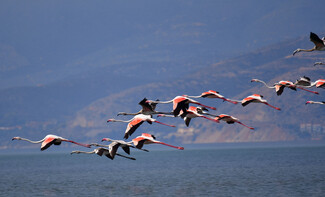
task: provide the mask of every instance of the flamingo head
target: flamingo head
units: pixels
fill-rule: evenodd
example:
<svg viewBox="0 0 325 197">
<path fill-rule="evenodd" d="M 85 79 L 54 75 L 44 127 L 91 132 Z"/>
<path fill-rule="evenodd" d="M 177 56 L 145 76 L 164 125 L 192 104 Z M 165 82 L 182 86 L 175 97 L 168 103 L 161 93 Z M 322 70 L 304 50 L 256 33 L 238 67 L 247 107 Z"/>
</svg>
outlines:
<svg viewBox="0 0 325 197">
<path fill-rule="evenodd" d="M 304 104 L 312 104 L 314 102 L 310 101 L 308 101 Z"/>
<path fill-rule="evenodd" d="M 12 140 L 21 140 L 21 137 L 13 137 Z"/>
<path fill-rule="evenodd" d="M 251 82 L 258 82 L 260 80 L 256 79 L 252 79 Z"/>
<path fill-rule="evenodd" d="M 103 142 L 104 141 L 113 141 L 109 138 L 103 138 L 101 141 Z"/>
<path fill-rule="evenodd" d="M 113 122 L 115 120 L 113 119 L 108 119 L 107 122 Z"/>
</svg>

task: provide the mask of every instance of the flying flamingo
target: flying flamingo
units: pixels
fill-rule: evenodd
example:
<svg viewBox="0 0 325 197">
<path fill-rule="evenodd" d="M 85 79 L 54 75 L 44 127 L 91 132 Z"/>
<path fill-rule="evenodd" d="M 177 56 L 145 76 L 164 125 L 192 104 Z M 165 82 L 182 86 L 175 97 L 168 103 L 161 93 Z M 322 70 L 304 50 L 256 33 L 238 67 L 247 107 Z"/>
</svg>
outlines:
<svg viewBox="0 0 325 197">
<path fill-rule="evenodd" d="M 202 114 L 203 109 L 207 110 L 205 108 L 199 107 L 190 106 L 186 113 L 181 112 L 179 116 L 182 117 L 187 127 L 188 127 L 192 118 L 201 117 L 210 120 L 214 122 L 219 123 L 219 121 L 208 117 L 203 115 Z M 158 117 L 175 117 L 173 116 L 162 114 L 158 114 Z"/>
<path fill-rule="evenodd" d="M 103 137 L 102 142 L 104 141 L 113 142 L 119 143 L 121 148 L 128 154 L 130 154 L 130 147 L 133 148 L 134 148 L 139 149 L 136 147 L 132 145 L 132 141 L 130 142 L 126 142 L 122 140 L 115 140 L 108 138 L 104 138 Z M 111 145 L 105 145 L 93 143 L 89 145 L 93 146 L 108 147 Z M 138 150 L 142 150 L 148 152 L 148 150 L 144 149 L 140 149 Z"/>
<path fill-rule="evenodd" d="M 320 101 L 322 102 L 316 101 L 307 101 L 306 104 L 320 104 L 325 105 L 325 101 Z"/>
<path fill-rule="evenodd" d="M 321 62 L 316 62 L 315 61 L 314 66 L 319 65 L 325 65 L 325 63 Z"/>
<path fill-rule="evenodd" d="M 315 33 L 311 32 L 310 33 L 310 41 L 312 41 L 313 42 L 315 46 L 311 49 L 301 49 L 299 48 L 294 51 L 293 54 L 294 56 L 297 53 L 302 51 L 307 52 L 311 52 L 316 50 L 321 51 L 325 51 L 325 38 L 320 39 Z"/>
<path fill-rule="evenodd" d="M 172 147 L 173 148 L 179 149 L 180 150 L 184 150 L 184 148 L 183 147 L 179 147 L 168 144 L 155 140 L 156 139 L 154 135 L 149 134 L 145 133 L 142 133 L 142 135 L 137 137 L 132 140 L 133 144 L 138 148 L 142 148 L 144 144 L 151 144 L 153 143 L 160 144 Z"/>
<path fill-rule="evenodd" d="M 190 98 L 218 98 L 224 100 L 222 101 L 227 101 L 234 104 L 236 104 L 239 102 L 229 99 L 228 99 L 223 96 L 219 94 L 219 92 L 212 90 L 208 90 L 210 91 L 204 92 L 202 94 L 198 96 L 187 96 Z"/>
<path fill-rule="evenodd" d="M 252 130 L 254 130 L 254 128 L 252 127 L 250 127 L 242 123 L 236 118 L 232 116 L 224 114 L 221 114 L 217 116 L 216 117 L 215 119 L 219 121 L 220 120 L 222 120 L 228 123 L 229 124 L 237 123 L 242 125 Z"/>
<path fill-rule="evenodd" d="M 194 100 L 189 98 L 187 95 L 182 95 L 184 96 L 177 96 L 173 99 L 168 101 L 152 101 L 155 103 L 159 103 L 164 104 L 169 103 L 173 103 L 173 114 L 175 117 L 179 115 L 181 110 L 184 112 L 186 112 L 189 107 L 189 103 L 191 103 L 205 107 L 211 109 L 216 110 L 216 108 L 214 107 L 207 106 L 200 103 Z"/>
<path fill-rule="evenodd" d="M 89 148 L 90 148 L 90 145 L 88 144 L 84 144 L 78 143 L 74 141 L 63 138 L 62 137 L 50 134 L 46 136 L 45 137 L 45 138 L 41 140 L 37 141 L 33 141 L 25 138 L 17 137 L 13 137 L 12 140 L 22 140 L 30 142 L 35 144 L 40 143 L 42 143 L 41 147 L 41 151 L 45 150 L 53 144 L 56 145 L 60 145 L 62 141 L 73 143 L 75 144 Z"/>
<path fill-rule="evenodd" d="M 71 154 L 78 154 L 82 153 L 87 154 L 96 154 L 100 156 L 104 155 L 103 154 L 112 160 L 115 158 L 115 155 L 129 159 L 134 160 L 136 159 L 131 157 L 130 157 L 117 153 L 118 147 L 119 149 L 120 144 L 116 142 L 112 142 L 109 146 L 108 144 L 108 149 L 104 148 L 97 148 L 90 152 L 82 151 L 72 151 Z"/>
<path fill-rule="evenodd" d="M 174 125 L 170 125 L 160 122 L 155 119 L 151 118 L 151 116 L 150 115 L 146 115 L 141 114 L 134 116 L 132 119 L 124 121 L 125 120 L 121 120 L 111 119 L 107 120 L 107 122 L 124 122 L 128 123 L 127 127 L 125 131 L 124 139 L 128 139 L 128 137 L 132 135 L 135 131 L 142 123 L 146 121 L 147 122 L 150 124 L 152 124 L 152 122 L 154 122 L 168 126 L 172 127 L 176 127 Z"/>
<path fill-rule="evenodd" d="M 262 103 L 277 110 L 281 110 L 280 108 L 276 107 L 273 106 L 268 103 L 267 102 L 265 99 L 261 99 L 263 98 L 263 96 L 258 94 L 254 94 L 252 95 L 251 95 L 245 98 L 240 102 L 242 102 L 242 106 L 244 106 L 244 107 L 249 104 L 252 103 Z"/>
<path fill-rule="evenodd" d="M 135 115 L 142 114 L 146 115 L 161 114 L 172 114 L 172 112 L 161 112 L 155 111 L 155 110 L 157 103 L 155 103 L 152 101 L 145 98 L 139 102 L 139 106 L 140 104 L 142 107 L 142 108 L 139 112 L 135 113 L 132 113 L 120 112 L 116 115 Z M 158 101 L 160 100 L 155 100 Z"/>
<path fill-rule="evenodd" d="M 272 86 L 268 86 L 264 81 L 257 79 L 252 79 L 251 82 L 258 82 L 262 83 L 268 88 L 275 89 L 278 96 L 280 96 L 283 92 L 284 88 L 287 87 L 291 89 L 296 91 L 296 88 L 298 88 L 302 90 L 316 94 L 320 94 L 317 92 L 308 90 L 298 86 L 294 85 L 294 83 L 290 81 L 280 81 L 277 83 L 276 83 Z"/>
</svg>

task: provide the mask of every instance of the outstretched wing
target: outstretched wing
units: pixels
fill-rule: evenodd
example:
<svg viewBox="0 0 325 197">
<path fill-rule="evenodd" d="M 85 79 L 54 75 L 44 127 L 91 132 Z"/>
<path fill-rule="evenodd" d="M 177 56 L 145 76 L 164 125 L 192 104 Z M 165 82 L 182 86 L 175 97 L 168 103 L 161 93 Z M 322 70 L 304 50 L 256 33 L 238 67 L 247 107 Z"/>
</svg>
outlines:
<svg viewBox="0 0 325 197">
<path fill-rule="evenodd" d="M 317 48 L 321 48 L 325 47 L 324 42 L 324 41 L 319 38 L 318 35 L 314 34 L 316 33 L 310 32 L 310 40 L 315 44 L 316 48 L 317 50 Z"/>
<path fill-rule="evenodd" d="M 141 105 L 143 109 L 143 111 L 147 111 L 151 112 L 154 111 L 152 107 L 146 98 L 145 98 L 139 102 L 139 105 Z"/>
</svg>

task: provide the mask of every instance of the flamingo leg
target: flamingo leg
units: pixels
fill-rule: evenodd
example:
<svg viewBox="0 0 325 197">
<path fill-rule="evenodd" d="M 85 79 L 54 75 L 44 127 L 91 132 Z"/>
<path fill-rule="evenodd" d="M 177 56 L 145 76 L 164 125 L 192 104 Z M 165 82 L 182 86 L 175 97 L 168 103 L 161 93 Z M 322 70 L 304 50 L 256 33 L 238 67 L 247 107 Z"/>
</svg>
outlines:
<svg viewBox="0 0 325 197">
<path fill-rule="evenodd" d="M 161 142 L 153 142 L 156 143 L 161 144 L 167 146 L 181 150 L 184 150 L 184 147 L 179 147 L 168 144 Z"/>
<path fill-rule="evenodd" d="M 237 123 L 242 125 L 252 130 L 254 130 L 254 128 L 252 127 L 250 127 L 238 121 L 236 121 Z"/>
<path fill-rule="evenodd" d="M 116 155 L 121 157 L 133 160 L 137 160 L 135 159 L 136 158 L 130 157 L 116 153 Z"/>
<path fill-rule="evenodd" d="M 268 103 L 264 103 L 265 105 L 269 105 L 268 106 L 273 108 L 277 110 L 282 110 L 280 108 L 273 106 Z"/>
<path fill-rule="evenodd" d="M 216 122 L 216 123 L 220 123 L 219 120 L 214 119 L 204 116 L 199 116 L 209 120 Z"/>
<path fill-rule="evenodd" d="M 167 126 L 173 127 L 177 127 L 175 125 L 171 125 L 164 123 L 163 123 L 159 121 L 155 120 L 154 122 Z"/>
<path fill-rule="evenodd" d="M 221 98 L 225 101 L 227 101 L 234 104 L 238 104 L 238 102 L 234 101 L 224 98 Z"/>
<path fill-rule="evenodd" d="M 211 107 L 197 102 L 192 102 L 195 104 L 208 108 L 213 110 L 217 110 L 216 109 L 215 107 Z"/>
<path fill-rule="evenodd" d="M 298 88 L 302 90 L 316 94 L 320 94 L 318 92 L 314 91 L 308 90 L 304 88 L 296 86 L 296 88 Z"/>
<path fill-rule="evenodd" d="M 82 146 L 89 148 L 91 148 L 91 145 L 89 144 L 84 144 L 72 141 L 73 140 L 62 140 L 65 141 L 76 144 Z"/>
</svg>

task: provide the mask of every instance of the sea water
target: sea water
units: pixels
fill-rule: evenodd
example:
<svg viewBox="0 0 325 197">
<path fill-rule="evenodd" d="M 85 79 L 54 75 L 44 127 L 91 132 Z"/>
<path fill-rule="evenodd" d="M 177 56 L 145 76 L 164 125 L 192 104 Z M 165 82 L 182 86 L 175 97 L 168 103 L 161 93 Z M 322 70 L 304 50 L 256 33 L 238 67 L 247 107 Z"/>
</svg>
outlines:
<svg viewBox="0 0 325 197">
<path fill-rule="evenodd" d="M 133 150 L 130 156 L 136 157 L 136 161 L 118 157 L 113 160 L 95 155 L 89 155 L 62 153 L 39 151 L 24 153 L 0 154 L 0 196 L 129 196 L 267 196 L 325 196 L 325 146 L 318 147 L 279 147 L 237 148 L 218 148 L 182 150 L 173 149 L 145 152 Z"/>
</svg>

